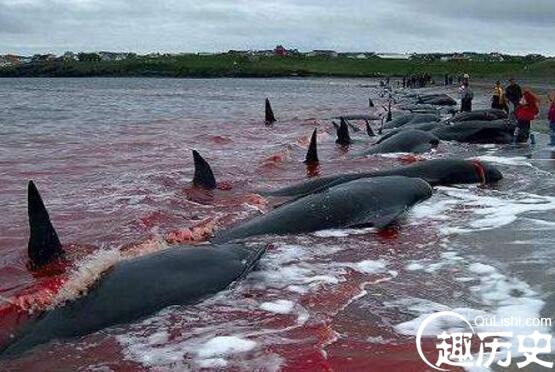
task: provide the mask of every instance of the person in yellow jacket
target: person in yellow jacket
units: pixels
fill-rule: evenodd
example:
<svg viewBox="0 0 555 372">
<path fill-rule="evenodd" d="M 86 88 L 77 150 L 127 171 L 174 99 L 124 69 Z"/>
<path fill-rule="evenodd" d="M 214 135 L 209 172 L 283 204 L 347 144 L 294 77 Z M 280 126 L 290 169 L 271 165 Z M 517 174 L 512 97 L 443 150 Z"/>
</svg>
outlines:
<svg viewBox="0 0 555 372">
<path fill-rule="evenodd" d="M 504 110 L 508 112 L 509 109 L 505 95 L 505 90 L 500 81 L 497 81 L 493 91 L 492 102 L 491 106 L 493 109 L 497 109 Z"/>
</svg>

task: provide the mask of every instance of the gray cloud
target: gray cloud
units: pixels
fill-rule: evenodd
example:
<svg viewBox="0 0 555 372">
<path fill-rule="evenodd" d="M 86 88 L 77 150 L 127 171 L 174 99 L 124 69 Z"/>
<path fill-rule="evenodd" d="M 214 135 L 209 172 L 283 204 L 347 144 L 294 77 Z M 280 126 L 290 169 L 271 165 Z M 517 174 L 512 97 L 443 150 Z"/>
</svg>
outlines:
<svg viewBox="0 0 555 372">
<path fill-rule="evenodd" d="M 416 52 L 465 50 L 555 54 L 555 0 L 342 0 L 267 0 L 164 0 L 0 0 L 0 53 L 19 53 L 28 54 L 42 52 L 62 53 L 66 50 L 121 50 L 142 52 L 221 51 L 232 49 L 255 49 L 270 48 L 279 43 L 304 50 L 333 48 L 339 50 Z"/>
</svg>

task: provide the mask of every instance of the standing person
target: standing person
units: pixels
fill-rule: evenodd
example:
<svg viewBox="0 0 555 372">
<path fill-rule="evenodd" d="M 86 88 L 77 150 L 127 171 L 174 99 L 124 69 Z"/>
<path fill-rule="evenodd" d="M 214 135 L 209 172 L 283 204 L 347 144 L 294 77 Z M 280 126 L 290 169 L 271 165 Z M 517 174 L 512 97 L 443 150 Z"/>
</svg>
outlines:
<svg viewBox="0 0 555 372">
<path fill-rule="evenodd" d="M 527 143 L 530 136 L 530 129 L 531 121 L 535 119 L 535 118 L 539 112 L 539 100 L 530 90 L 526 89 L 515 111 L 517 122 L 517 128 L 515 132 L 515 139 L 517 143 Z"/>
<path fill-rule="evenodd" d="M 461 112 L 471 112 L 472 110 L 472 101 L 474 96 L 473 93 L 470 88 L 469 81 L 469 75 L 465 73 L 462 80 L 462 84 L 459 89 L 460 93 L 461 101 Z"/>
<path fill-rule="evenodd" d="M 553 92 L 552 95 L 548 95 L 548 96 L 550 103 L 550 107 L 549 111 L 548 116 L 550 131 L 550 146 L 555 146 L 555 92 Z"/>
<path fill-rule="evenodd" d="M 497 81 L 493 91 L 492 102 L 491 107 L 494 109 L 504 110 L 508 112 L 508 106 L 506 100 L 505 94 L 505 90 L 501 84 L 501 82 Z"/>
<path fill-rule="evenodd" d="M 512 108 L 512 112 L 514 113 L 519 104 L 520 100 L 522 99 L 523 95 L 521 87 L 517 84 L 514 78 L 510 78 L 512 79 L 509 79 L 509 86 L 507 87 L 505 91 L 505 95 L 508 101 L 512 103 L 513 107 Z"/>
</svg>

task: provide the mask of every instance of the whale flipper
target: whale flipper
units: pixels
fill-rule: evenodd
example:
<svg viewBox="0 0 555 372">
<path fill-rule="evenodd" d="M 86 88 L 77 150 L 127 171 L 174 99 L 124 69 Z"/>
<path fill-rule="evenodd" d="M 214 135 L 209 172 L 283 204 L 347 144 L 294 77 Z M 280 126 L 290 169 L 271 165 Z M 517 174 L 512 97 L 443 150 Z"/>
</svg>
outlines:
<svg viewBox="0 0 555 372">
<path fill-rule="evenodd" d="M 265 105 L 265 123 L 268 125 L 273 123 L 276 122 L 276 119 L 273 112 L 270 102 L 268 98 L 266 98 Z"/>
<path fill-rule="evenodd" d="M 337 137 L 336 144 L 343 145 L 348 145 L 352 143 L 352 141 L 350 137 L 349 132 L 347 121 L 343 118 L 341 118 L 341 123 L 337 131 Z"/>
<path fill-rule="evenodd" d="M 48 213 L 38 190 L 33 181 L 29 181 L 28 188 L 28 214 L 30 230 L 30 235 L 28 245 L 28 254 L 30 262 L 33 267 L 39 267 L 47 264 L 56 258 L 61 256 L 64 252 L 56 231 L 52 224 Z"/>
<path fill-rule="evenodd" d="M 195 150 L 193 150 L 193 154 L 195 170 L 193 184 L 196 187 L 201 187 L 210 190 L 216 189 L 216 181 L 213 173 L 210 166 L 202 156 Z"/>
<path fill-rule="evenodd" d="M 304 163 L 309 165 L 314 164 L 318 164 L 319 162 L 318 154 L 317 149 L 317 128 L 316 128 L 313 133 L 311 139 L 307 154 L 306 153 L 306 158 Z"/>
</svg>

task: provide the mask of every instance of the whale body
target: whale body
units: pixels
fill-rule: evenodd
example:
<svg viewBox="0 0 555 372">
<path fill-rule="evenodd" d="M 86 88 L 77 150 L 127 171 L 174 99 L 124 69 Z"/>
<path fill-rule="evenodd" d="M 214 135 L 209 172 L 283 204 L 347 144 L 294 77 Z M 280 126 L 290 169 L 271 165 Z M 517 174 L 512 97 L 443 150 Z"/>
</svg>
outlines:
<svg viewBox="0 0 555 372">
<path fill-rule="evenodd" d="M 366 150 L 354 156 L 359 157 L 370 155 L 390 153 L 424 153 L 438 146 L 440 141 L 436 136 L 429 132 L 418 130 L 404 130 L 384 140 L 373 145 Z"/>
<path fill-rule="evenodd" d="M 236 244 L 216 246 L 178 246 L 160 252 L 118 263 L 106 272 L 90 291 L 84 296 L 45 313 L 22 329 L 16 336 L 15 341 L 0 353 L 0 358 L 15 357 L 31 348 L 55 339 L 64 339 L 86 335 L 114 325 L 132 322 L 153 314 L 169 306 L 195 304 L 225 289 L 248 274 L 256 264 L 264 252 L 265 248 L 253 249 Z"/>
<path fill-rule="evenodd" d="M 457 122 L 451 125 L 443 125 L 431 131 L 432 134 L 445 141 L 455 141 L 468 143 L 485 144 L 508 144 L 512 142 L 515 129 L 515 125 L 507 120 L 495 120 L 491 121 L 465 121 Z"/>
<path fill-rule="evenodd" d="M 233 240 L 262 235 L 281 235 L 306 233 L 329 229 L 355 228 L 362 226 L 369 226 L 381 228 L 390 224 L 401 214 L 415 204 L 429 198 L 432 194 L 431 186 L 422 179 L 394 176 L 386 177 L 361 179 L 339 185 L 328 189 L 320 193 L 312 194 L 258 217 L 216 234 L 213 243 L 223 243 Z"/>
<path fill-rule="evenodd" d="M 485 183 L 490 184 L 500 181 L 503 177 L 500 171 L 493 165 L 488 163 L 458 159 L 433 159 L 406 166 L 398 167 L 381 171 L 337 175 L 317 178 L 276 190 L 270 191 L 261 191 L 260 194 L 268 196 L 287 197 L 300 197 L 327 189 L 334 186 L 355 180 L 365 178 L 371 178 L 389 176 L 400 176 L 421 178 L 433 186 L 446 186 L 460 184 L 464 184 Z"/>
</svg>

